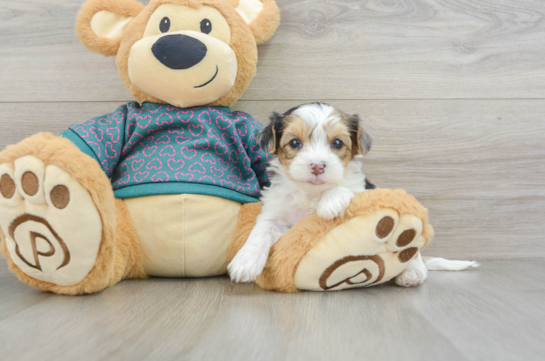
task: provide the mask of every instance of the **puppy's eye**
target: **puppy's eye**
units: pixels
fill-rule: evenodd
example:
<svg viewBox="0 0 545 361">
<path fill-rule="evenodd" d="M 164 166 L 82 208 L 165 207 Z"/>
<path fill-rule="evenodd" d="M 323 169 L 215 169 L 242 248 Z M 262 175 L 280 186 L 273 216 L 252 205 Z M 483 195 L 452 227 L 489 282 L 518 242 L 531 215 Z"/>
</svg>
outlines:
<svg viewBox="0 0 545 361">
<path fill-rule="evenodd" d="M 164 17 L 161 21 L 159 27 L 161 32 L 164 33 L 168 32 L 170 28 L 171 24 L 170 20 L 168 17 Z"/>
<path fill-rule="evenodd" d="M 331 146 L 335 149 L 341 149 L 344 145 L 344 144 L 341 140 L 337 139 L 335 139 L 331 144 Z"/>
<path fill-rule="evenodd" d="M 205 19 L 201 21 L 200 26 L 201 32 L 205 34 L 209 34 L 212 30 L 212 25 L 209 19 Z"/>
<path fill-rule="evenodd" d="M 299 139 L 294 139 L 290 141 L 290 147 L 294 149 L 299 149 L 301 148 L 303 144 L 302 143 Z"/>
</svg>

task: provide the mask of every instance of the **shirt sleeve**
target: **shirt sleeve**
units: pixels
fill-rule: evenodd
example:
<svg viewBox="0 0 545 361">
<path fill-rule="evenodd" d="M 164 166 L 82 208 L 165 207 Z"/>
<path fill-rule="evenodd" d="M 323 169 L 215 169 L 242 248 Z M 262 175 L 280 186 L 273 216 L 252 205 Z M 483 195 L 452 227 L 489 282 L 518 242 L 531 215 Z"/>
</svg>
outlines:
<svg viewBox="0 0 545 361">
<path fill-rule="evenodd" d="M 97 160 L 107 175 L 111 178 L 115 169 L 121 158 L 124 146 L 125 134 L 127 118 L 127 105 L 123 105 L 114 112 L 109 114 L 91 119 L 82 124 L 74 124 L 67 130 L 60 135 L 70 140 L 83 152 Z"/>
<path fill-rule="evenodd" d="M 248 117 L 248 126 L 249 130 L 245 145 L 246 151 L 250 158 L 251 166 L 257 177 L 261 188 L 270 186 L 269 175 L 266 171 L 270 160 L 271 160 L 271 156 L 262 149 L 258 142 L 257 137 L 259 133 L 263 128 L 262 124 L 249 115 Z"/>
</svg>

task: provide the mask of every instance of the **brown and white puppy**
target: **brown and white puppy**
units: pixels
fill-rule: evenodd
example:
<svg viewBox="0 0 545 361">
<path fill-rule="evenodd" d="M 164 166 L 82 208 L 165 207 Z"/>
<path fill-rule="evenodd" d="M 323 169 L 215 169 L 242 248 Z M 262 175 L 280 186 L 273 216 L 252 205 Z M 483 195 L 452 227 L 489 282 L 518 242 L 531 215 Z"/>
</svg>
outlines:
<svg viewBox="0 0 545 361">
<path fill-rule="evenodd" d="M 262 194 L 262 211 L 247 241 L 228 266 L 231 279 L 238 282 L 248 282 L 254 280 L 262 271 L 266 263 L 270 249 L 289 229 L 306 216 L 314 212 L 324 219 L 332 219 L 344 213 L 355 194 L 374 188 L 372 184 L 366 181 L 359 158 L 368 153 L 371 147 L 371 139 L 362 126 L 360 119 L 354 115 L 349 115 L 322 103 L 310 103 L 291 109 L 282 115 L 274 113 L 271 118 L 271 123 L 260 134 L 260 143 L 262 148 L 275 155 L 268 170 L 272 175 L 270 187 L 265 189 Z M 423 259 L 419 254 L 395 280 L 398 285 L 408 287 L 419 285 L 427 278 L 428 269 L 439 270 L 460 270 L 470 267 L 477 267 L 478 263 L 469 261 L 452 261 L 436 258 Z"/>
<path fill-rule="evenodd" d="M 293 108 L 282 115 L 275 113 L 271 116 L 271 122 L 260 134 L 261 147 L 275 156 L 271 162 L 268 171 L 272 174 L 270 187 L 265 189 L 262 194 L 262 211 L 248 240 L 228 267 L 231 278 L 239 282 L 248 282 L 254 280 L 263 270 L 271 247 L 294 225 L 306 216 L 315 212 L 324 219 L 332 219 L 342 215 L 349 205 L 354 195 L 375 187 L 366 181 L 359 158 L 369 152 L 371 147 L 371 138 L 363 128 L 362 123 L 358 116 L 344 113 L 324 103 L 310 103 Z"/>
</svg>

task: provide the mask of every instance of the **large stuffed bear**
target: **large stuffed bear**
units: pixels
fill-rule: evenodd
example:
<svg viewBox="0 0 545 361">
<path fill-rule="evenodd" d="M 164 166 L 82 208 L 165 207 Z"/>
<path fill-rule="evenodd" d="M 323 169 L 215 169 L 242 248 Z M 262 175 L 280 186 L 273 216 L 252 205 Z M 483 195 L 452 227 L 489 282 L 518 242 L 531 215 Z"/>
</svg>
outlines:
<svg viewBox="0 0 545 361">
<path fill-rule="evenodd" d="M 132 0 L 89 0 L 82 8 L 76 23 L 77 35 L 88 49 L 109 56 L 116 55 L 120 77 L 137 101 L 120 106 L 112 113 L 75 125 L 59 136 L 40 133 L 6 149 L 0 155 L 0 220 L 1 250 L 13 272 L 25 283 L 43 290 L 73 295 L 97 292 L 128 278 L 165 277 L 201 277 L 225 274 L 228 264 L 246 240 L 260 211 L 259 194 L 268 181 L 266 166 L 270 155 L 264 153 L 255 138 L 262 126 L 248 114 L 231 111 L 229 107 L 240 98 L 256 72 L 258 45 L 271 37 L 279 24 L 279 11 L 273 0 L 151 0 L 147 6 Z M 427 211 L 411 196 L 400 190 L 375 189 L 357 195 L 343 216 L 326 222 L 314 213 L 296 225 L 272 248 L 265 269 L 255 282 L 262 287 L 282 292 L 335 290 L 381 284 L 400 274 L 431 240 L 433 230 L 428 224 Z"/>
</svg>

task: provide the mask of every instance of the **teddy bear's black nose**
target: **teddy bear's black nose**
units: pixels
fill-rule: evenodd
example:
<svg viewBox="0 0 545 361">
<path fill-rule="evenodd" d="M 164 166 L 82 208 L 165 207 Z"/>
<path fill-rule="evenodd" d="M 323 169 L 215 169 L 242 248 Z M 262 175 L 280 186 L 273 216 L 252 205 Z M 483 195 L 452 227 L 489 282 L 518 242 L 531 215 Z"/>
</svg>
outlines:
<svg viewBox="0 0 545 361">
<path fill-rule="evenodd" d="M 204 43 L 195 38 L 185 35 L 177 34 L 176 34 L 162 36 L 152 47 L 152 51 L 155 57 L 163 64 L 169 68 L 177 70 L 186 69 L 190 68 L 202 61 L 202 59 L 206 56 L 207 48 Z"/>
</svg>

